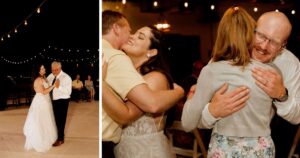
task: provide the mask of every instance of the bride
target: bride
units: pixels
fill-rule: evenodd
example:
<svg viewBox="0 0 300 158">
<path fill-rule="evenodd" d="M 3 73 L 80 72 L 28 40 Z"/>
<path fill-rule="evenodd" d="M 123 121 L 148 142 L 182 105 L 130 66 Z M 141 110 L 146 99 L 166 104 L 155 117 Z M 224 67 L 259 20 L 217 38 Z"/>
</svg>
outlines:
<svg viewBox="0 0 300 158">
<path fill-rule="evenodd" d="M 121 139 L 117 146 L 114 149 L 115 158 L 174 158 L 175 155 L 170 146 L 167 138 L 164 134 L 164 130 L 166 118 L 166 112 L 158 113 L 144 113 L 134 104 L 129 101 L 126 102 L 126 105 L 112 94 L 105 82 L 102 82 L 102 88 L 103 108 L 108 114 L 113 119 L 120 124 L 124 125 L 122 132 Z M 155 28 L 150 26 L 140 28 L 134 35 L 131 35 L 128 42 L 122 46 L 122 50 L 129 56 L 138 72 L 142 74 L 149 87 L 154 91 L 173 89 L 173 83 L 171 77 L 168 72 L 169 72 L 162 57 L 162 47 L 161 45 L 162 33 Z"/>
<path fill-rule="evenodd" d="M 34 89 L 36 93 L 34 97 L 30 106 L 29 111 L 25 123 L 23 131 L 26 138 L 25 147 L 26 150 L 34 149 L 38 152 L 45 152 L 50 149 L 57 138 L 57 131 L 53 113 L 52 105 L 49 92 L 55 87 L 55 82 L 51 87 L 45 78 L 46 69 L 42 64 L 39 68 L 39 73 L 37 77 L 34 82 Z"/>
</svg>

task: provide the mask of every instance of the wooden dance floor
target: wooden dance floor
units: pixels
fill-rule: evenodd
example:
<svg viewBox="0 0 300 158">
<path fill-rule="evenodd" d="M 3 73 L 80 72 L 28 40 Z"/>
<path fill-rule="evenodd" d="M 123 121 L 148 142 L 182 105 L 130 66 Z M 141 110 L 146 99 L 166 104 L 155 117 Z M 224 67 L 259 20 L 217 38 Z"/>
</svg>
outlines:
<svg viewBox="0 0 300 158">
<path fill-rule="evenodd" d="M 39 153 L 33 150 L 27 151 L 24 149 L 25 137 L 23 134 L 23 128 L 29 107 L 24 105 L 17 107 L 12 106 L 3 111 L 0 111 L 0 157 L 3 158 L 99 158 L 99 101 L 87 102 L 80 102 L 78 103 L 71 101 L 69 107 L 67 120 L 65 132 L 65 143 L 60 146 L 56 147 L 52 147 L 48 152 L 44 153 Z"/>
</svg>

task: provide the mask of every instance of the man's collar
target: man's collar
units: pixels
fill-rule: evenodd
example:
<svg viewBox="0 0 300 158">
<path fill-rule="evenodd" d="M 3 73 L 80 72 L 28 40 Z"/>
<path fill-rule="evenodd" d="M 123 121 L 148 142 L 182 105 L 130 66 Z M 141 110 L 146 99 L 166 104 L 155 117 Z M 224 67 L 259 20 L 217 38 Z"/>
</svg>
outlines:
<svg viewBox="0 0 300 158">
<path fill-rule="evenodd" d="M 102 38 L 102 48 L 113 48 L 111 44 L 106 40 Z"/>
</svg>

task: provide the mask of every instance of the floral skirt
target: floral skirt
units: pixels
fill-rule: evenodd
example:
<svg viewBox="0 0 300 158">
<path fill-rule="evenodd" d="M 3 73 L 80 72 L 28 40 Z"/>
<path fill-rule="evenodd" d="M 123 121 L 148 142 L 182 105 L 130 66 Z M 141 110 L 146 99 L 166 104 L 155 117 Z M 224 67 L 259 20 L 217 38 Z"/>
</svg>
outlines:
<svg viewBox="0 0 300 158">
<path fill-rule="evenodd" d="M 272 139 L 271 136 L 253 138 L 255 137 L 230 137 L 214 133 L 211 138 L 208 151 L 208 158 L 274 158 L 275 156 L 275 147 Z"/>
</svg>

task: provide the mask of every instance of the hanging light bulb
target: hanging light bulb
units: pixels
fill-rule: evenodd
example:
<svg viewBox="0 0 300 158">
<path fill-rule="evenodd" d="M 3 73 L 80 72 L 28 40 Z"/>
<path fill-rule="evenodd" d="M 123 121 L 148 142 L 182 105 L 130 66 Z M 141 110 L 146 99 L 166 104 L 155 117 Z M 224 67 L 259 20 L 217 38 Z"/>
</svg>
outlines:
<svg viewBox="0 0 300 158">
<path fill-rule="evenodd" d="M 8 34 L 7 37 L 10 38 L 10 34 Z"/>
<path fill-rule="evenodd" d="M 154 7 L 158 7 L 158 2 L 156 1 L 154 1 L 153 4 Z"/>
<path fill-rule="evenodd" d="M 295 10 L 292 10 L 291 13 L 292 14 L 294 15 L 296 12 Z"/>
<path fill-rule="evenodd" d="M 27 20 L 25 20 L 24 23 L 25 26 L 28 25 Z"/>
<path fill-rule="evenodd" d="M 188 2 L 184 2 L 184 7 L 187 8 L 188 8 L 189 4 Z"/>
<path fill-rule="evenodd" d="M 170 30 L 171 25 L 165 20 L 163 20 L 154 25 L 157 29 L 165 32 L 171 31 Z"/>
<path fill-rule="evenodd" d="M 37 13 L 40 13 L 40 8 L 38 8 L 37 11 Z"/>
<path fill-rule="evenodd" d="M 254 7 L 253 11 L 256 12 L 258 11 L 258 8 L 256 7 Z"/>
<path fill-rule="evenodd" d="M 122 4 L 125 5 L 126 4 L 126 0 L 122 0 Z"/>
<path fill-rule="evenodd" d="M 16 28 L 14 31 L 16 34 L 18 32 Z"/>
</svg>

